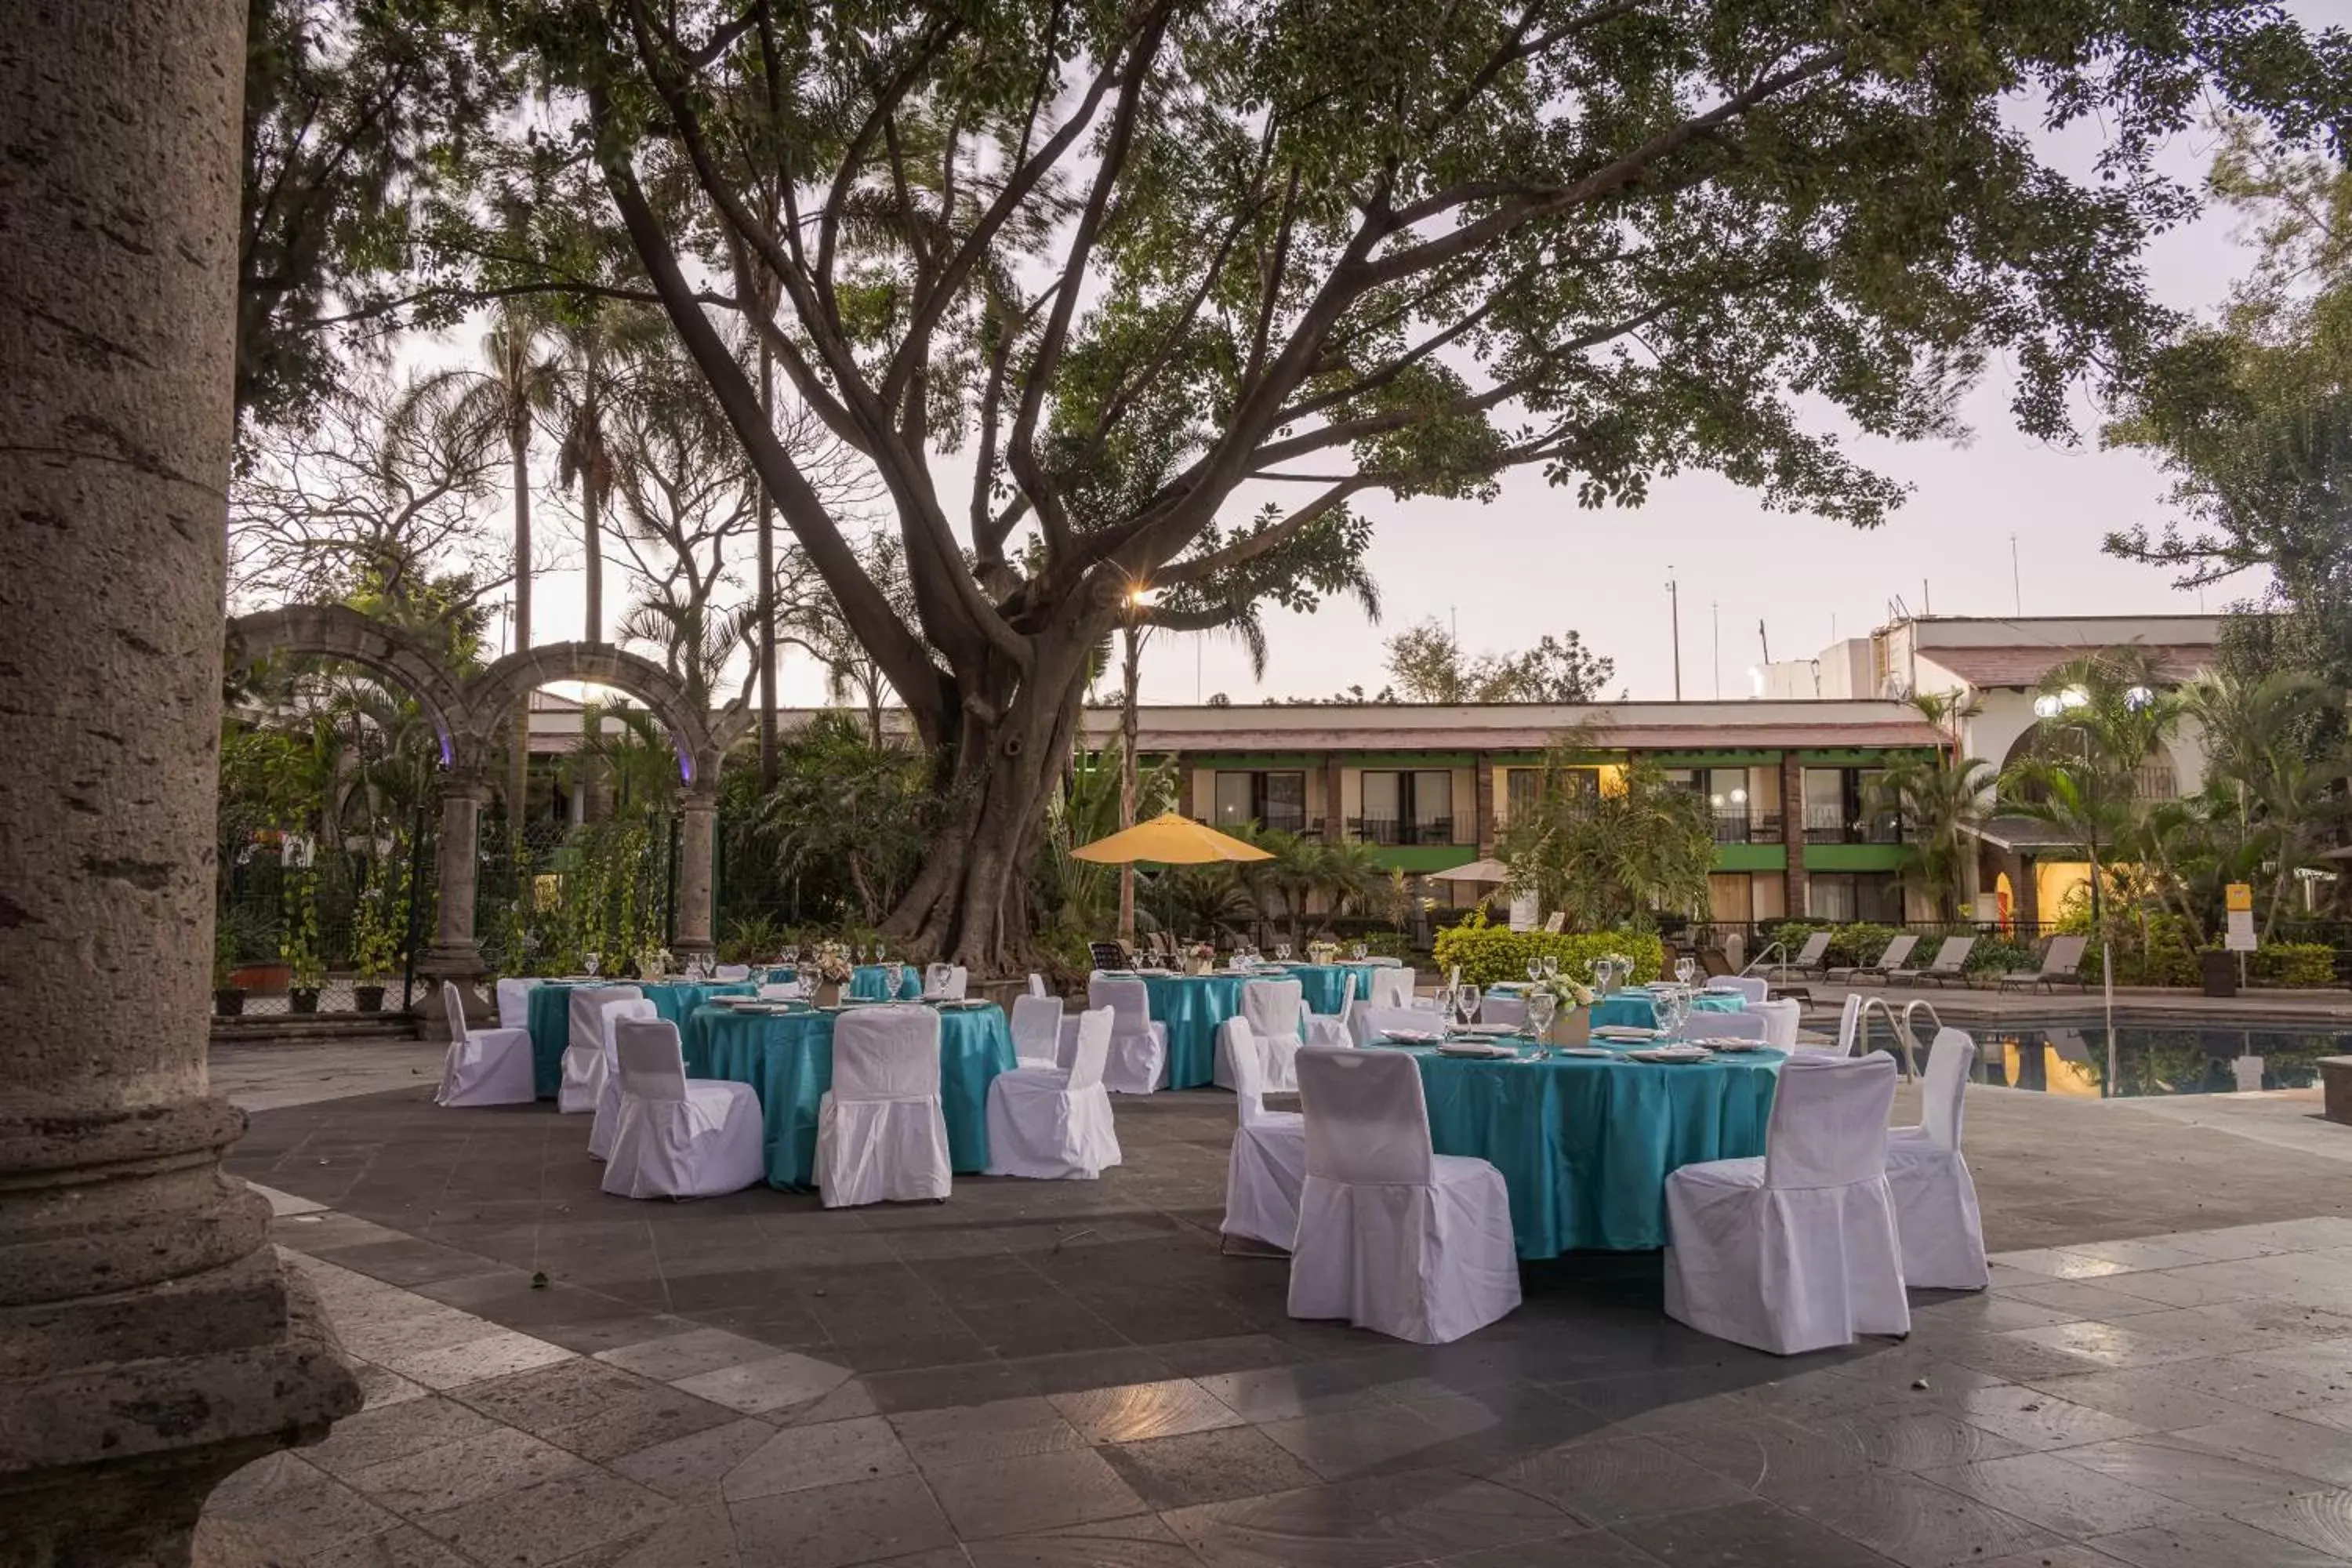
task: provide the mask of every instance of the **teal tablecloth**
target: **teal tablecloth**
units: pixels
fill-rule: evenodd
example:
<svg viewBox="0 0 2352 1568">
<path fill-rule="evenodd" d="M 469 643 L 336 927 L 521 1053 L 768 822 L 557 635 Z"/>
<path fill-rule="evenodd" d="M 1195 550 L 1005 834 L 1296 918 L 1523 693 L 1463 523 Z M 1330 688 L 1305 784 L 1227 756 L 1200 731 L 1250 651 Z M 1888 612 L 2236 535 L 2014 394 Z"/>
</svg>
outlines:
<svg viewBox="0 0 2352 1568">
<path fill-rule="evenodd" d="M 1644 990 L 1628 990 L 1594 1002 L 1591 1019 L 1592 1025 L 1654 1028 L 1659 1026 L 1654 998 Z M 1745 997 L 1734 993 L 1698 993 L 1693 998 L 1693 1012 L 1734 1012 L 1745 1009 Z"/>
<path fill-rule="evenodd" d="M 528 1027 L 531 1039 L 535 1096 L 542 1100 L 556 1098 L 561 1086 L 562 1058 L 569 1044 L 569 992 L 579 984 L 633 984 L 655 1005 L 658 1016 L 679 1026 L 683 1037 L 687 1018 L 714 995 L 750 994 L 757 988 L 749 983 L 692 984 L 683 982 L 644 983 L 630 979 L 600 979 L 591 982 L 542 982 L 529 993 Z"/>
<path fill-rule="evenodd" d="M 877 1001 L 889 1000 L 885 966 L 876 964 L 857 966 L 854 971 L 849 994 L 853 999 Z M 917 1000 L 922 995 L 922 969 L 919 965 L 904 964 L 898 999 Z"/>
<path fill-rule="evenodd" d="M 1300 981 L 1306 1004 L 1310 1012 L 1328 1016 L 1339 1013 L 1347 975 L 1355 976 L 1355 999 L 1360 1003 L 1369 1000 L 1375 966 L 1369 964 L 1337 963 L 1331 964 L 1294 963 L 1288 966 L 1291 975 Z"/>
<path fill-rule="evenodd" d="M 692 1014 L 683 1037 L 688 1076 L 745 1082 L 753 1087 L 763 1110 L 766 1177 L 772 1186 L 805 1188 L 812 1185 L 820 1103 L 832 1080 L 832 1036 L 836 1012 L 809 1010 L 782 1015 L 744 1016 L 730 1008 L 705 1007 Z M 1017 1064 L 1003 1010 L 991 1005 L 941 1010 L 941 1099 L 953 1170 L 969 1173 L 984 1170 L 989 1157 L 985 1110 L 990 1082 Z"/>
<path fill-rule="evenodd" d="M 1760 1050 L 1696 1064 L 1661 1065 L 1615 1058 L 1558 1057 L 1538 1062 L 1453 1058 L 1422 1047 L 1413 1051 L 1423 1076 L 1434 1149 L 1440 1153 L 1481 1157 L 1499 1167 L 1507 1186 L 1517 1252 L 1524 1258 L 1551 1258 L 1576 1249 L 1650 1250 L 1668 1241 L 1664 1187 L 1668 1173 L 1685 1163 L 1761 1155 L 1781 1052 Z"/>
</svg>

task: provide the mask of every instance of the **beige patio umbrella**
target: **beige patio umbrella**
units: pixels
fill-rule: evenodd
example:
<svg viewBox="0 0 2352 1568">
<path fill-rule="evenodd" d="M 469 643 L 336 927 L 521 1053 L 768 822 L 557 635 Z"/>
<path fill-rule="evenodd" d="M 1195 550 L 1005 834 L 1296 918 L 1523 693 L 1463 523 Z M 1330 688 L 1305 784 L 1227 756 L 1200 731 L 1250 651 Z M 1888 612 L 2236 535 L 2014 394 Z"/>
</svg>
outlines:
<svg viewBox="0 0 2352 1568">
<path fill-rule="evenodd" d="M 1478 859 L 1460 867 L 1429 873 L 1430 879 L 1500 885 L 1509 882 L 1510 875 L 1508 868 L 1497 860 L 1488 858 Z"/>
<path fill-rule="evenodd" d="M 1073 858 L 1105 864 L 1154 863 L 1159 864 L 1193 864 L 1266 860 L 1274 858 L 1272 853 L 1171 811 L 1072 850 Z"/>
</svg>

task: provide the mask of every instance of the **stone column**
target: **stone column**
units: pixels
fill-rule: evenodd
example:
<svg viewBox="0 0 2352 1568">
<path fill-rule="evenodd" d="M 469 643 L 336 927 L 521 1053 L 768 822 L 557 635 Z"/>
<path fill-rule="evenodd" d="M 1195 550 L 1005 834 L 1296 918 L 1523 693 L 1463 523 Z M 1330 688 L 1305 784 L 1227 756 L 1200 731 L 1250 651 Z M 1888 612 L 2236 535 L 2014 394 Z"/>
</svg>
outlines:
<svg viewBox="0 0 2352 1568">
<path fill-rule="evenodd" d="M 688 791 L 683 803 L 676 928 L 675 956 L 682 963 L 692 954 L 709 960 L 715 952 L 712 931 L 714 892 L 713 869 L 718 795 L 714 790 L 698 788 Z"/>
<path fill-rule="evenodd" d="M 1322 836 L 1325 842 L 1331 844 L 1343 843 L 1346 838 L 1346 822 L 1343 800 L 1343 768 L 1340 755 L 1335 752 L 1326 757 L 1323 766 L 1323 785 L 1324 812 Z"/>
<path fill-rule="evenodd" d="M 1780 766 L 1780 785 L 1786 863 L 1784 906 L 1788 920 L 1803 920 L 1806 914 L 1806 847 L 1803 767 L 1794 751 L 1783 752 Z"/>
<path fill-rule="evenodd" d="M 1495 766 L 1491 753 L 1481 752 L 1474 755 L 1474 798 L 1476 827 L 1475 840 L 1480 858 L 1490 858 L 1496 853 L 1498 830 L 1496 793 L 1495 787 Z"/>
<path fill-rule="evenodd" d="M 476 911 L 478 858 L 478 816 L 489 792 L 487 781 L 477 768 L 462 767 L 445 775 L 440 784 L 441 819 L 436 854 L 437 912 L 434 942 L 418 964 L 418 973 L 430 983 L 418 1005 L 429 1037 L 440 1037 L 446 1023 L 438 986 L 445 980 L 457 983 L 469 1019 L 489 1017 L 495 1009 L 478 985 L 488 971 L 476 938 Z"/>
<path fill-rule="evenodd" d="M 242 1113 L 207 1092 L 206 1057 L 223 631 L 225 495 L 231 444 L 244 7 L 234 0 L 148 0 L 144 4 L 12 6 L 0 43 L 0 988 L 8 1014 L 0 1039 L 0 1563 L 176 1564 L 188 1561 L 203 1498 L 229 1471 L 277 1447 L 319 1435 L 361 1398 L 307 1292 L 268 1247 L 268 1205 L 218 1164 L 245 1125 Z"/>
</svg>

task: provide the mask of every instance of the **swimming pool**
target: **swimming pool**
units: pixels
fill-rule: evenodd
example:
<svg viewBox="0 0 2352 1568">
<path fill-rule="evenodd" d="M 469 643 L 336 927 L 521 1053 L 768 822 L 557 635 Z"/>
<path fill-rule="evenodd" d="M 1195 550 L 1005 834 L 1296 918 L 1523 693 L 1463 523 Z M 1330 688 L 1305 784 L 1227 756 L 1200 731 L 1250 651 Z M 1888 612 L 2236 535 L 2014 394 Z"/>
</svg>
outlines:
<svg viewBox="0 0 2352 1568">
<path fill-rule="evenodd" d="M 2209 1026 L 2119 1025 L 2112 1049 L 2105 1028 L 2095 1025 L 1978 1024 L 1965 1026 L 1978 1043 L 1979 1058 L 1971 1077 L 1986 1084 L 2083 1098 L 2130 1098 L 2307 1088 L 2317 1084 L 2316 1060 L 2322 1057 L 2352 1053 L 2352 1030 L 2278 1026 L 2231 1028 Z M 1874 1032 L 1873 1047 L 1885 1044 L 1884 1028 Z"/>
</svg>

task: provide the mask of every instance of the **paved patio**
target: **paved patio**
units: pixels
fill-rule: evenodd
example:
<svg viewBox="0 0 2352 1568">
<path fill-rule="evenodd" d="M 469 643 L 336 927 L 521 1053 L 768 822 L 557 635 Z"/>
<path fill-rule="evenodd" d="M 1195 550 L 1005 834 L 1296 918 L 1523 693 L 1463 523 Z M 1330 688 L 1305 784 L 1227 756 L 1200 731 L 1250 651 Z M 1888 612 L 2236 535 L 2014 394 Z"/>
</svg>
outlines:
<svg viewBox="0 0 2352 1568">
<path fill-rule="evenodd" d="M 256 1464 L 217 1494 L 211 1516 L 291 1563 L 413 1568 L 476 1564 L 1186 1568 L 1722 1564 L 2316 1565 L 2352 1558 L 2352 1186 L 2336 1158 L 2135 1109 L 1972 1090 L 1969 1136 L 1993 1246 L 2011 1250 L 1986 1297 L 1919 1298 L 1912 1340 L 1785 1362 L 1703 1338 L 1662 1319 L 1656 1257 L 1580 1257 L 1527 1268 L 1523 1310 L 1467 1342 L 1429 1350 L 1286 1316 L 1281 1260 L 1220 1256 L 1215 1237 L 1232 1100 L 1207 1090 L 1119 1104 L 1128 1164 L 1097 1184 L 960 1180 L 950 1205 L 825 1214 L 813 1199 L 762 1190 L 687 1206 L 604 1198 L 580 1120 L 541 1110 L 439 1111 L 421 1086 L 360 1093 L 408 1061 L 330 1063 L 230 1054 L 222 1078 L 265 1100 L 236 1166 L 279 1193 L 278 1238 L 318 1279 L 349 1352 L 366 1364 L 371 1406 L 320 1446 Z"/>
</svg>

